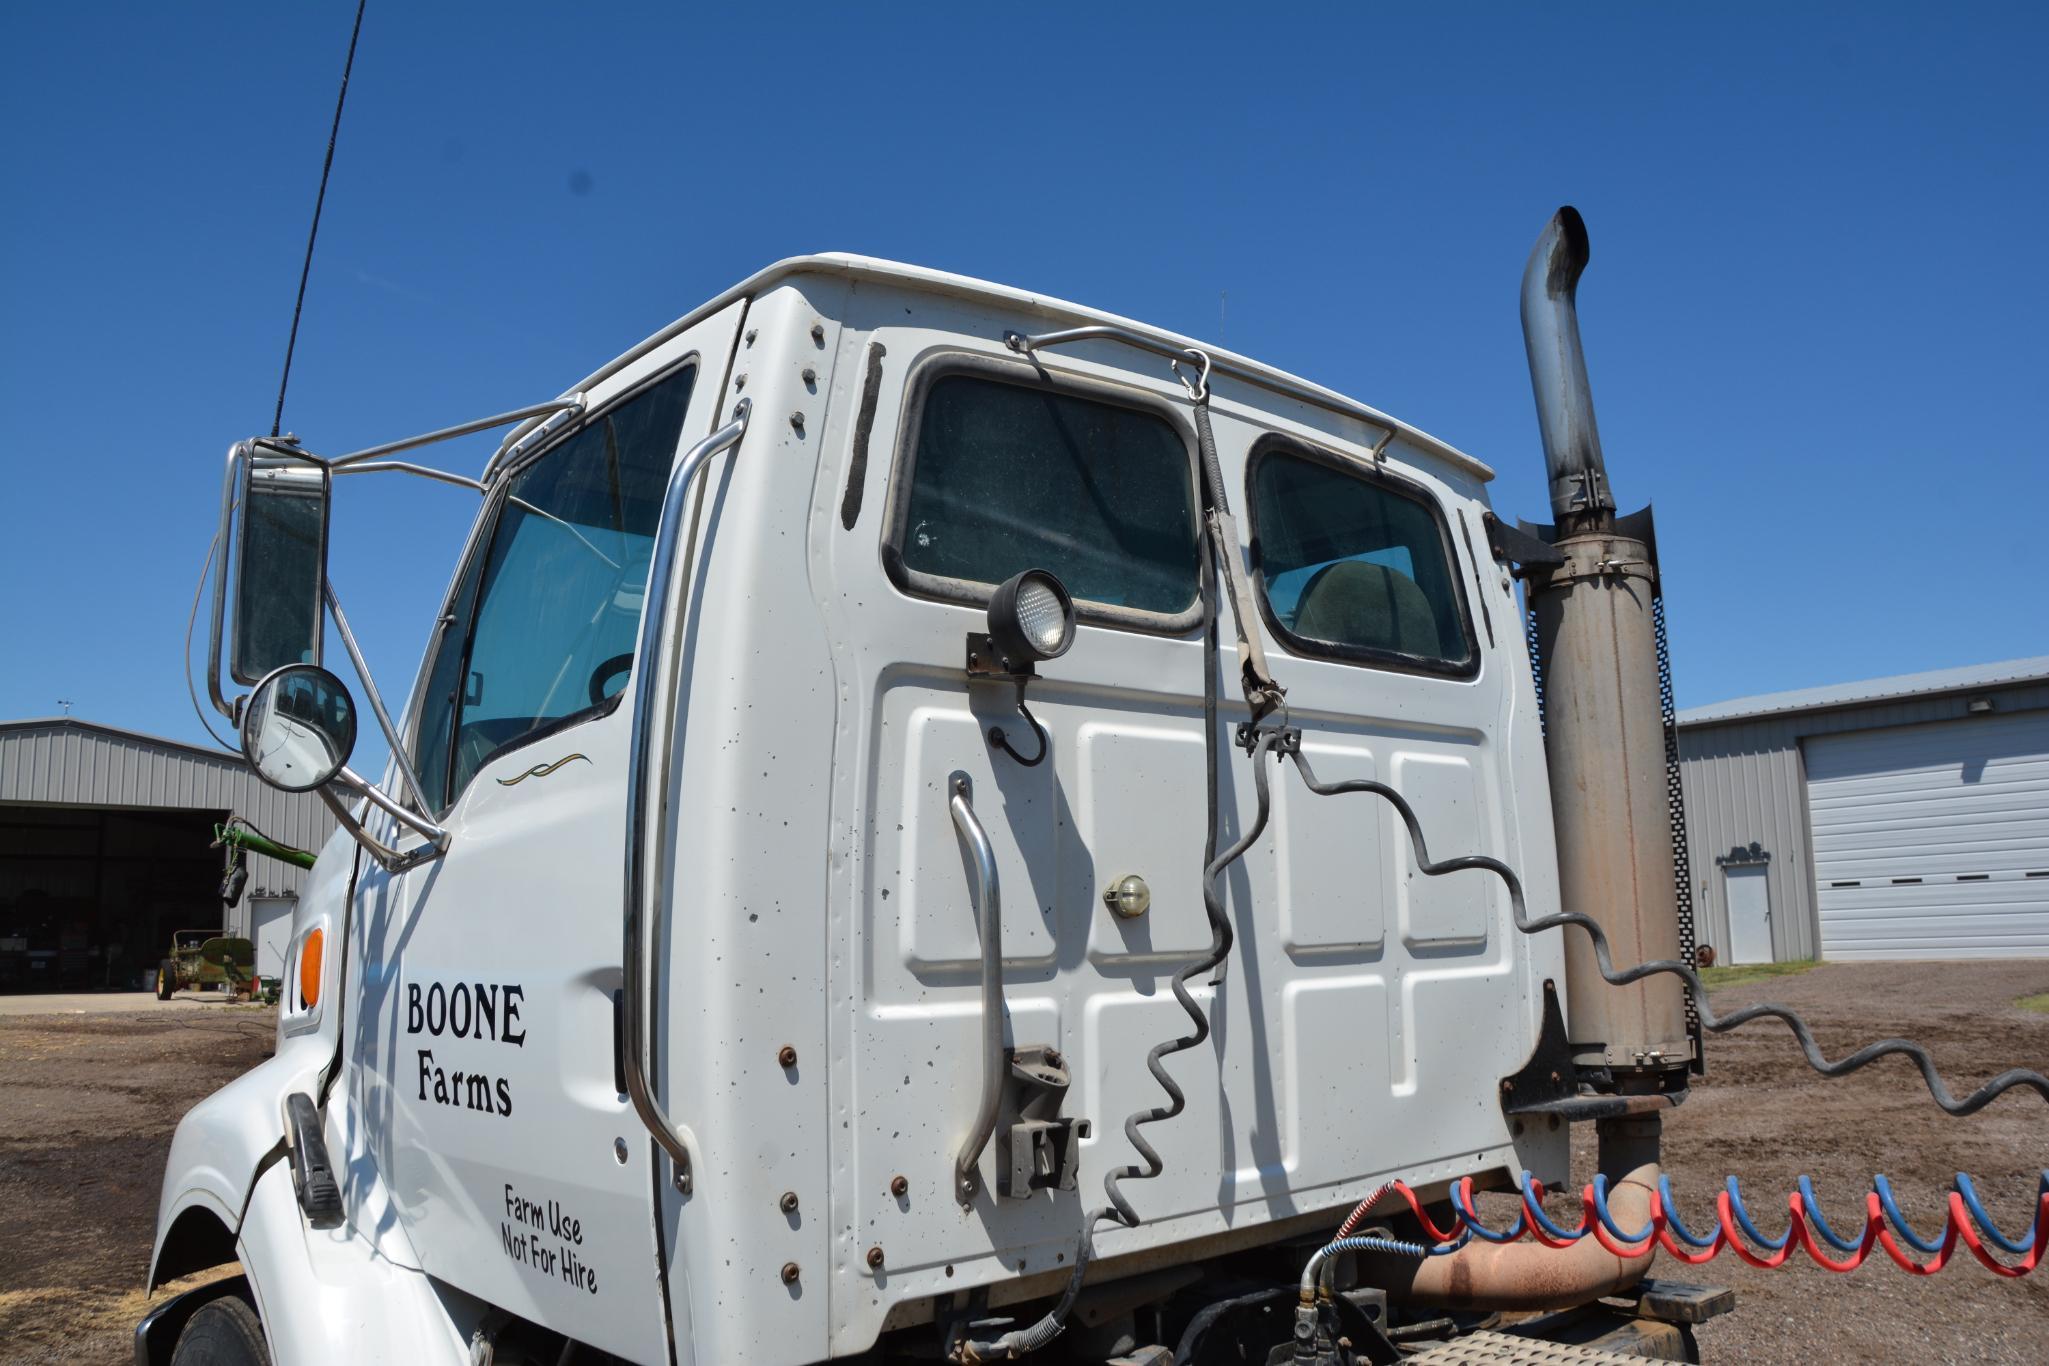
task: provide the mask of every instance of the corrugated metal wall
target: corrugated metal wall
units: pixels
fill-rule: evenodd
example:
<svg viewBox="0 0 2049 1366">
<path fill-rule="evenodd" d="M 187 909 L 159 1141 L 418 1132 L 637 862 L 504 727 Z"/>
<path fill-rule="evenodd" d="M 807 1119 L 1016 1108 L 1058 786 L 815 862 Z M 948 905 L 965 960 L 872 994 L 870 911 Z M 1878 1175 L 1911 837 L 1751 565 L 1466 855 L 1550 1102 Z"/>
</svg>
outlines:
<svg viewBox="0 0 2049 1366">
<path fill-rule="evenodd" d="M 0 723 L 0 802 L 138 808 L 170 808 L 239 813 L 277 841 L 317 851 L 335 829 L 335 819 L 315 794 L 285 794 L 262 783 L 238 757 L 68 718 L 52 720 Z M 250 861 L 251 894 L 297 895 L 305 874 L 261 857 Z"/>
<path fill-rule="evenodd" d="M 1713 945 L 1726 961 L 1729 937 L 1722 873 L 1714 858 L 1755 842 L 1771 855 L 1768 877 L 1775 956 L 1782 961 L 1818 957 L 1820 951 L 1804 757 L 1799 743 L 1804 736 L 1908 725 L 1965 717 L 1970 696 L 1992 696 L 1999 714 L 2049 707 L 2049 686 L 1992 688 L 1826 711 L 1749 718 L 1680 727 L 1680 744 L 1688 836 L 1694 882 L 1698 941 Z"/>
</svg>

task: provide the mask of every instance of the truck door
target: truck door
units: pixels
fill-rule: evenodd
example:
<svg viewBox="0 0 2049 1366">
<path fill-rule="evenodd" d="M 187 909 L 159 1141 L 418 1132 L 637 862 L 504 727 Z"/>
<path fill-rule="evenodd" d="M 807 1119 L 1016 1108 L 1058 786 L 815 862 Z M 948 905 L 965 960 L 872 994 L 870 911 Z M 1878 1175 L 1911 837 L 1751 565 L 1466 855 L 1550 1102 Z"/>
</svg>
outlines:
<svg viewBox="0 0 2049 1366">
<path fill-rule="evenodd" d="M 623 823 L 631 674 L 650 554 L 667 477 L 678 452 L 710 430 L 745 304 L 735 303 L 686 330 L 594 388 L 583 420 L 499 475 L 438 624 L 413 708 L 412 752 L 434 816 L 453 834 L 446 856 L 390 877 L 363 863 L 350 965 L 348 1102 L 361 1122 L 343 1125 L 352 1181 L 359 1162 L 374 1162 L 390 1208 L 350 1196 L 351 1217 L 372 1237 L 395 1220 L 422 1269 L 457 1288 L 629 1360 L 668 1360 L 654 1220 L 654 1147 L 623 1094 L 616 1045 L 621 946 Z"/>
</svg>

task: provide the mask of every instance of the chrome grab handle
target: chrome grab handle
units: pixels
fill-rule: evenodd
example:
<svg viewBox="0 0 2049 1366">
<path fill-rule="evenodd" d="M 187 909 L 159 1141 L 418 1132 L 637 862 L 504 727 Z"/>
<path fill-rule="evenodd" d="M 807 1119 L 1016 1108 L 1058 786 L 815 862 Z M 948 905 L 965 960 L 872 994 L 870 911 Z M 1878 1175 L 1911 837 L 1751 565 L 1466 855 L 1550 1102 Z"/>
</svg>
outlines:
<svg viewBox="0 0 2049 1366">
<path fill-rule="evenodd" d="M 970 1204 L 980 1189 L 978 1162 L 995 1129 L 1007 1069 L 1003 1037 L 1003 979 L 1000 889 L 993 847 L 972 806 L 972 784 L 966 773 L 954 772 L 948 780 L 949 809 L 958 839 L 972 860 L 976 885 L 976 907 L 981 950 L 982 1082 L 976 1118 L 956 1157 L 956 1197 L 962 1205 Z"/>
<path fill-rule="evenodd" d="M 670 731 L 673 694 L 658 696 L 657 679 L 661 647 L 668 635 L 670 598 L 675 583 L 677 551 L 683 537 L 684 501 L 696 475 L 713 456 L 737 446 L 745 432 L 752 402 L 742 399 L 731 420 L 692 446 L 676 463 L 667 483 L 651 560 L 633 674 L 633 706 L 627 779 L 626 836 L 623 932 L 624 1016 L 621 1047 L 624 1076 L 634 1111 L 673 1162 L 675 1188 L 686 1195 L 692 1191 L 691 1158 L 694 1136 L 668 1116 L 654 1095 L 647 1069 L 650 976 L 645 952 L 648 924 L 659 927 L 662 907 L 659 861 L 648 847 L 647 832 L 666 830 L 668 763 L 652 761 L 657 704 L 664 703 L 662 733 Z"/>
</svg>

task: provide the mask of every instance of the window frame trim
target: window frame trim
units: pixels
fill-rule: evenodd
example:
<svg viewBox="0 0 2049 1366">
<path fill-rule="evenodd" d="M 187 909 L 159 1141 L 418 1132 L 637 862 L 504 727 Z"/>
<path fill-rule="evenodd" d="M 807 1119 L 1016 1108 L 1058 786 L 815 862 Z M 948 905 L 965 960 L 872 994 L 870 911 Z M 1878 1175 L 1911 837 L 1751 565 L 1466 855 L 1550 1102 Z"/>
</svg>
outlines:
<svg viewBox="0 0 2049 1366">
<path fill-rule="evenodd" d="M 1245 459 L 1244 488 L 1248 522 L 1250 572 L 1262 621 L 1290 654 L 1309 659 L 1461 681 L 1475 680 L 1481 671 L 1482 652 L 1474 628 L 1470 601 L 1464 589 L 1464 565 L 1453 542 L 1445 507 L 1427 486 L 1371 460 L 1280 433 L 1268 432 L 1254 441 Z M 1468 655 L 1463 662 L 1315 639 L 1296 634 L 1281 621 L 1272 606 L 1267 584 L 1260 525 L 1261 503 L 1258 493 L 1258 475 L 1264 460 L 1277 454 L 1324 466 L 1387 493 L 1422 505 L 1436 528 Z"/>
<path fill-rule="evenodd" d="M 487 560 L 499 529 L 512 480 L 620 407 L 694 366 L 703 373 L 703 352 L 696 347 L 588 410 L 546 442 L 496 473 L 434 623 L 437 634 L 453 612 L 461 622 L 457 601 L 474 560 Z M 623 689 L 606 700 L 554 719 L 492 752 L 460 788 L 452 786 L 458 735 L 452 730 L 442 778 L 450 788 L 445 805 L 436 813 L 422 813 L 439 822 L 448 818 L 486 767 L 503 755 L 616 712 L 627 690 Z M 430 647 L 423 655 L 417 674 L 407 721 L 406 741 L 409 759 L 417 766 L 419 737 L 427 699 L 420 694 L 432 675 L 438 652 Z M 461 684 L 465 689 L 476 620 L 476 605 L 484 590 L 484 563 L 479 563 L 467 606 L 468 612 L 462 642 Z M 689 407 L 686 403 L 684 423 L 670 465 L 692 439 L 688 431 Z M 691 399 L 698 394 L 694 380 Z"/>
<path fill-rule="evenodd" d="M 1054 393 L 1141 413 L 1164 421 L 1183 445 L 1195 559 L 1191 567 L 1189 606 L 1174 614 L 1124 607 L 1074 595 L 1075 616 L 1080 623 L 1154 636 L 1183 637 L 1200 628 L 1203 620 L 1202 569 L 1203 544 L 1201 478 L 1194 428 L 1170 401 L 1144 390 L 1099 378 L 1050 369 L 1042 364 L 948 347 L 920 357 L 904 380 L 900 423 L 890 468 L 887 511 L 879 531 L 882 569 L 895 589 L 911 598 L 985 609 L 999 584 L 949 577 L 911 568 L 902 557 L 918 448 L 930 391 L 940 380 L 961 375 L 1031 391 Z M 1051 565 L 1032 566 L 1056 572 Z"/>
</svg>

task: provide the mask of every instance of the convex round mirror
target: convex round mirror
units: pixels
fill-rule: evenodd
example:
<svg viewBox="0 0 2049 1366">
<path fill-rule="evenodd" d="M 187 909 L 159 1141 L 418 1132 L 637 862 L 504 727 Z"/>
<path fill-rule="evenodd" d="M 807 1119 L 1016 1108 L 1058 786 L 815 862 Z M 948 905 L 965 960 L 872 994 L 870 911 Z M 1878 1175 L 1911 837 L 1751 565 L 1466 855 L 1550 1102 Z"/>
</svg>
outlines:
<svg viewBox="0 0 2049 1366">
<path fill-rule="evenodd" d="M 311 664 L 292 664 L 278 669 L 261 679 L 249 699 L 241 726 L 242 751 L 254 770 L 266 782 L 286 792 L 307 792 L 328 783 L 342 770 L 352 752 L 357 733 L 356 709 L 346 686 L 328 670 Z"/>
</svg>

